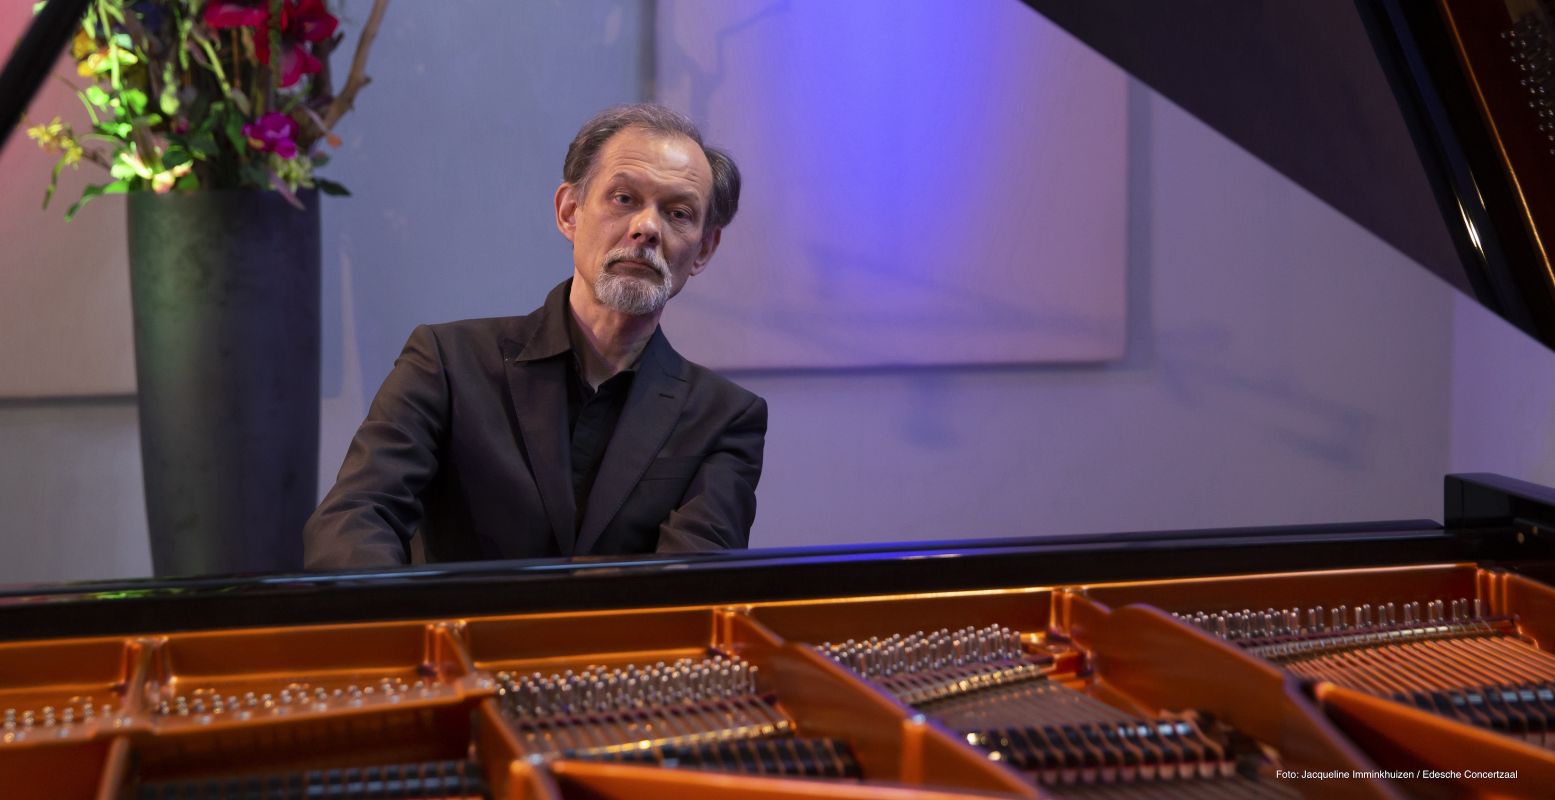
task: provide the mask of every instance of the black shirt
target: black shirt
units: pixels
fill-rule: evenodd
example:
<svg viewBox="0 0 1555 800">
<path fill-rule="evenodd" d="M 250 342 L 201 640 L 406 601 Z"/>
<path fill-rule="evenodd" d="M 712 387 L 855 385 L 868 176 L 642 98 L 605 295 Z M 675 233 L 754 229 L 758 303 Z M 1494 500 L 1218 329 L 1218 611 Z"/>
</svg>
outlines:
<svg viewBox="0 0 1555 800">
<path fill-rule="evenodd" d="M 588 498 L 607 447 L 621 414 L 635 374 L 635 369 L 625 370 L 604 381 L 595 391 L 584 378 L 576 353 L 572 351 L 568 358 L 568 415 L 570 438 L 571 474 L 576 511 L 575 524 L 581 528 Z"/>
</svg>

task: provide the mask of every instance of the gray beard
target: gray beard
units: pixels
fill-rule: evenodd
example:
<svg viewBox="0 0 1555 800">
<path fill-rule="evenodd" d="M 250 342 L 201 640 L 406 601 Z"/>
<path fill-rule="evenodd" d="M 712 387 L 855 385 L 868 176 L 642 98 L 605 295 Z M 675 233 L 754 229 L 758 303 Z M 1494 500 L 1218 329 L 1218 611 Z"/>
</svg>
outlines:
<svg viewBox="0 0 1555 800">
<path fill-rule="evenodd" d="M 628 315 L 649 315 L 662 311 L 672 293 L 668 268 L 656 254 L 648 251 L 635 251 L 627 249 L 618 249 L 606 254 L 605 261 L 594 287 L 596 300 L 607 307 Z M 611 271 L 612 259 L 629 258 L 648 261 L 659 271 L 661 280 L 657 282 L 631 275 L 624 275 Z"/>
<path fill-rule="evenodd" d="M 602 304 L 619 312 L 632 315 L 647 315 L 656 313 L 663 309 L 670 297 L 670 288 L 667 283 L 657 283 L 633 276 L 626 276 L 610 272 L 603 272 L 596 281 L 594 289 L 597 300 Z"/>
</svg>

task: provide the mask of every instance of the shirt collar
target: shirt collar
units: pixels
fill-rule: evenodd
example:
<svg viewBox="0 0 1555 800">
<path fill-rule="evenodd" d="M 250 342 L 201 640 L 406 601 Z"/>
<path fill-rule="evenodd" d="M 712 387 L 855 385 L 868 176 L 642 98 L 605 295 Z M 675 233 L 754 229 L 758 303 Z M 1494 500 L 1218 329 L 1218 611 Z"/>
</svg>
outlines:
<svg viewBox="0 0 1555 800">
<path fill-rule="evenodd" d="M 521 327 L 509 337 L 513 350 L 509 358 L 514 363 L 547 359 L 565 354 L 575 357 L 568 329 L 571 313 L 569 301 L 573 279 L 569 278 L 552 289 L 541 308 L 529 317 L 514 320 L 533 320 L 526 333 Z M 656 328 L 650 340 L 628 370 L 636 372 L 651 361 L 677 380 L 683 380 L 684 362 L 667 343 L 661 328 Z"/>
</svg>

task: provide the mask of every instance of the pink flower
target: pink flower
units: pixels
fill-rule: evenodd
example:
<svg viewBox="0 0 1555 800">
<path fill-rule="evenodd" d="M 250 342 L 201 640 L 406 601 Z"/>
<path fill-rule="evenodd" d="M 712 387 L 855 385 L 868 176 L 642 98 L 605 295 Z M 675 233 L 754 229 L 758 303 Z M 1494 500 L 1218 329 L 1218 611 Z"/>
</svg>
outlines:
<svg viewBox="0 0 1555 800">
<path fill-rule="evenodd" d="M 261 0 L 256 3 L 246 3 L 217 0 L 213 0 L 204 10 L 204 22 L 213 28 L 218 29 L 237 27 L 264 27 L 268 18 L 268 2 Z"/>
<path fill-rule="evenodd" d="M 273 152 L 285 159 L 294 158 L 299 151 L 294 140 L 298 130 L 297 124 L 289 115 L 279 112 L 268 112 L 254 122 L 245 125 L 242 131 L 252 149 L 262 152 Z"/>
<path fill-rule="evenodd" d="M 282 51 L 280 62 L 280 87 L 293 86 L 304 74 L 317 74 L 322 68 L 322 63 L 303 44 L 322 41 L 332 36 L 338 24 L 338 19 L 329 14 L 322 0 L 283 0 L 280 23 Z M 271 63 L 269 28 L 269 3 L 265 0 L 255 3 L 236 0 L 213 0 L 205 8 L 203 21 L 213 29 L 244 27 L 256 28 L 254 39 L 259 63 L 267 65 Z"/>
</svg>

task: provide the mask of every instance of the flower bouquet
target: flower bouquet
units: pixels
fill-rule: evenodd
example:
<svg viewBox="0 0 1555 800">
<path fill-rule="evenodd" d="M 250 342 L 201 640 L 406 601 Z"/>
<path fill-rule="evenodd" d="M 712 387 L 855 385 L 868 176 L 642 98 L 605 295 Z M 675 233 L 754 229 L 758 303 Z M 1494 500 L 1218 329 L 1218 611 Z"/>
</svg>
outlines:
<svg viewBox="0 0 1555 800">
<path fill-rule="evenodd" d="M 90 132 L 80 132 L 59 118 L 28 128 L 28 136 L 58 156 L 43 203 L 47 208 L 63 168 L 88 161 L 106 168 L 112 181 L 88 186 L 66 213 L 67 220 L 93 197 L 124 192 L 251 188 L 275 190 L 295 206 L 299 189 L 315 188 L 326 194 L 347 194 L 343 186 L 315 175 L 329 160 L 321 143 L 338 146 L 340 139 L 331 131 L 369 80 L 364 65 L 389 0 L 376 0 L 357 45 L 348 77 L 338 93 L 333 90 L 328 58 L 342 40 L 337 21 L 321 0 L 93 0 L 71 45 L 79 75 L 91 82 L 76 91 L 91 121 Z"/>
</svg>

